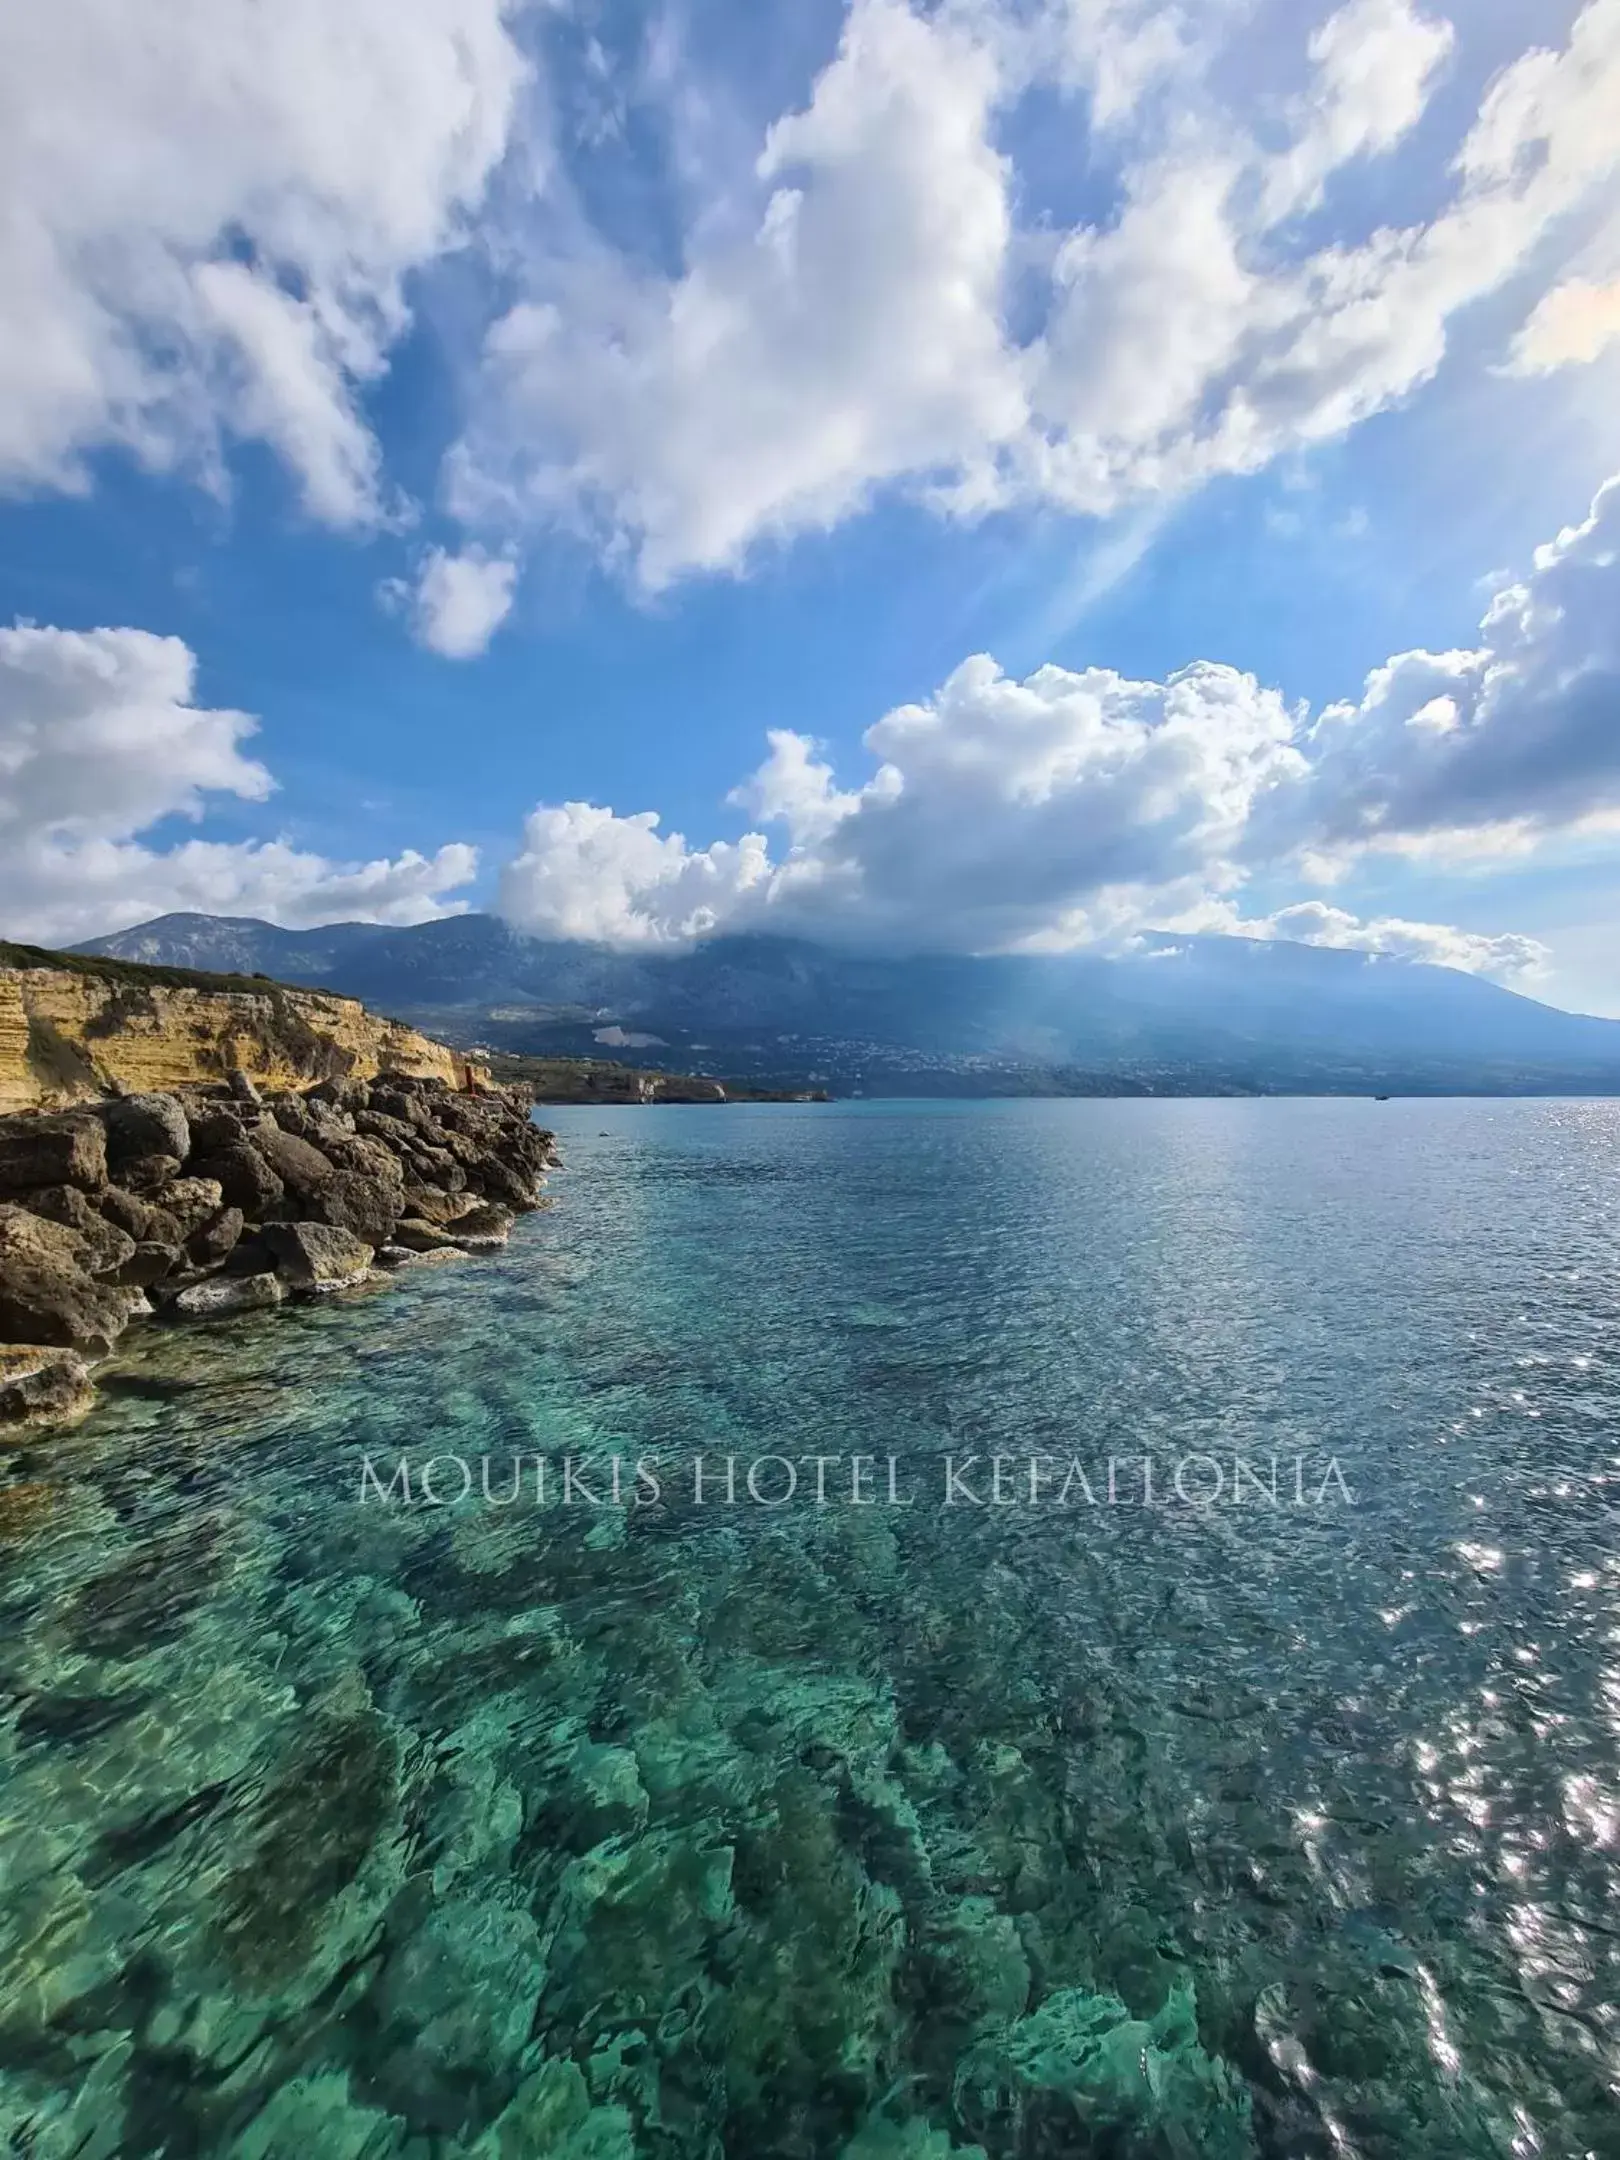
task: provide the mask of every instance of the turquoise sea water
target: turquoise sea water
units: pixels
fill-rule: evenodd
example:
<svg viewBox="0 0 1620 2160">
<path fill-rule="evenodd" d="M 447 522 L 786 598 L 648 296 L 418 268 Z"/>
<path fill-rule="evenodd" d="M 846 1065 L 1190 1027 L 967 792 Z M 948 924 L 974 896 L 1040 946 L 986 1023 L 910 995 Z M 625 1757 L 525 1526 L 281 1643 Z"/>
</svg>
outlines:
<svg viewBox="0 0 1620 2160">
<path fill-rule="evenodd" d="M 567 1166 L 506 1253 L 266 1320 L 145 1338 L 89 1425 L 7 1457 L 0 1497 L 0 2151 L 36 2156 L 235 2154 L 293 2160 L 1041 2156 L 1605 2156 L 1620 2153 L 1620 1214 L 1620 1105 L 1185 1101 L 554 1112 Z M 377 1498 L 404 1455 L 417 1501 Z"/>
</svg>

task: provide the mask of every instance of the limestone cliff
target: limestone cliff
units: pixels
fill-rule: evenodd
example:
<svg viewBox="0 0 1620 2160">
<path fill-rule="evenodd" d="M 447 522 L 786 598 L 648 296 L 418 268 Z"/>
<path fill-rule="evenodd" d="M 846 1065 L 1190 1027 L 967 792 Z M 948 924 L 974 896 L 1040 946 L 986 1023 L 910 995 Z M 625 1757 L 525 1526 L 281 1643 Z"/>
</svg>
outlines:
<svg viewBox="0 0 1620 2160">
<path fill-rule="evenodd" d="M 56 1108 L 110 1091 L 149 1091 L 220 1080 L 236 1068 L 270 1090 L 341 1078 L 368 1080 L 387 1070 L 461 1085 L 467 1062 L 460 1054 L 399 1023 L 377 1016 L 353 999 L 242 977 L 219 977 L 0 946 L 0 1112 Z"/>
</svg>

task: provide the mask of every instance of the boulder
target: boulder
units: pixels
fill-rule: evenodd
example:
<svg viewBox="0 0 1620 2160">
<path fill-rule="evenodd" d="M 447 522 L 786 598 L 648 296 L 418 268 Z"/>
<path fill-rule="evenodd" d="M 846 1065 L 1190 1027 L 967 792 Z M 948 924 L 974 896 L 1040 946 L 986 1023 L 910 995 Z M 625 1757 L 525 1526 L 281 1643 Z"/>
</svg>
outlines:
<svg viewBox="0 0 1620 2160">
<path fill-rule="evenodd" d="M 29 1192 L 23 1204 L 33 1215 L 83 1233 L 88 1226 L 106 1227 L 102 1209 L 77 1186 L 59 1185 L 43 1187 Z"/>
<path fill-rule="evenodd" d="M 186 1257 L 178 1243 L 143 1241 L 135 1246 L 131 1257 L 118 1272 L 117 1281 L 122 1286 L 150 1289 L 166 1281 L 184 1265 Z"/>
<path fill-rule="evenodd" d="M 533 1172 L 520 1170 L 498 1157 L 488 1157 L 474 1176 L 474 1182 L 487 1197 L 504 1202 L 519 1212 L 532 1210 L 536 1206 L 539 1195 L 536 1176 Z"/>
<path fill-rule="evenodd" d="M 159 1195 L 181 1173 L 182 1161 L 171 1154 L 159 1153 L 136 1158 L 121 1165 L 119 1175 L 122 1185 L 138 1197 L 152 1198 Z"/>
<path fill-rule="evenodd" d="M 106 1130 L 108 1163 L 114 1175 L 121 1174 L 127 1165 L 147 1156 L 166 1155 L 183 1163 L 191 1150 L 190 1126 L 184 1108 L 176 1096 L 165 1092 L 129 1095 L 100 1106 Z"/>
<path fill-rule="evenodd" d="M 289 1193 L 299 1200 L 307 1202 L 317 1197 L 334 1175 L 334 1165 L 314 1145 L 296 1135 L 276 1127 L 255 1129 L 251 1142 Z"/>
<path fill-rule="evenodd" d="M 450 1224 L 481 1203 L 477 1195 L 464 1192 L 446 1193 L 429 1186 L 414 1184 L 408 1180 L 404 1188 L 402 1213 L 435 1224 Z"/>
<path fill-rule="evenodd" d="M 270 1097 L 268 1107 L 275 1125 L 282 1133 L 312 1142 L 316 1139 L 318 1128 L 317 1119 L 309 1106 L 298 1095 L 283 1094 Z"/>
<path fill-rule="evenodd" d="M 106 1219 L 138 1241 L 148 1236 L 150 1219 L 155 1211 L 152 1203 L 139 1198 L 118 1185 L 110 1185 L 96 1196 L 97 1206 Z"/>
<path fill-rule="evenodd" d="M 26 1212 L 70 1231 L 77 1242 L 77 1262 L 89 1273 L 96 1276 L 116 1275 L 134 1251 L 137 1240 L 105 1217 L 78 1188 L 68 1186 L 44 1189 L 27 1195 Z"/>
<path fill-rule="evenodd" d="M 95 1391 L 83 1360 L 70 1351 L 32 1346 L 0 1345 L 0 1435 L 45 1426 L 61 1425 L 83 1416 L 95 1403 Z"/>
<path fill-rule="evenodd" d="M 286 1295 L 282 1282 L 274 1274 L 258 1274 L 244 1277 L 221 1276 L 189 1287 L 172 1300 L 167 1310 L 173 1314 L 192 1319 L 210 1319 L 268 1309 L 280 1304 Z"/>
<path fill-rule="evenodd" d="M 515 1219 L 512 1211 L 496 1203 L 487 1202 L 475 1205 L 464 1214 L 454 1219 L 454 1230 L 458 1241 L 471 1237 L 506 1240 Z"/>
<path fill-rule="evenodd" d="M 430 1128 L 431 1120 L 425 1107 L 415 1095 L 400 1089 L 395 1075 L 389 1085 L 374 1082 L 370 1097 L 370 1114 L 391 1118 L 415 1128 Z"/>
<path fill-rule="evenodd" d="M 261 1234 L 267 1247 L 275 1255 L 278 1275 L 292 1288 L 308 1291 L 328 1290 L 363 1279 L 370 1270 L 373 1249 L 344 1228 L 311 1222 L 266 1224 Z"/>
<path fill-rule="evenodd" d="M 255 1229 L 248 1229 L 230 1254 L 225 1264 L 225 1272 L 233 1277 L 275 1272 L 276 1259 L 261 1233 Z"/>
<path fill-rule="evenodd" d="M 370 1087 L 365 1081 L 350 1077 L 326 1079 L 306 1091 L 305 1100 L 311 1103 L 323 1103 L 333 1108 L 352 1113 L 366 1110 L 370 1103 Z"/>
<path fill-rule="evenodd" d="M 188 1238 L 216 1215 L 224 1202 L 223 1186 L 219 1180 L 201 1176 L 192 1176 L 174 1181 L 163 1193 L 163 1207 L 178 1223 L 182 1238 Z"/>
<path fill-rule="evenodd" d="M 82 1269 L 84 1265 L 84 1247 L 78 1232 L 68 1226 L 36 1215 L 32 1210 L 17 1202 L 0 1203 L 0 1264 L 9 1259 L 25 1260 L 51 1266 Z"/>
<path fill-rule="evenodd" d="M 356 1115 L 355 1122 L 357 1134 L 374 1138 L 396 1151 L 410 1150 L 426 1137 L 418 1126 L 381 1113 L 374 1107 Z"/>
<path fill-rule="evenodd" d="M 234 1100 L 255 1108 L 261 1106 L 263 1098 L 250 1076 L 242 1068 L 234 1068 L 227 1074 L 226 1084 Z"/>
<path fill-rule="evenodd" d="M 18 1206 L 0 1207 L 0 1341 L 74 1349 L 92 1356 L 108 1355 L 128 1319 L 127 1293 L 96 1283 L 82 1264 L 83 1248 L 75 1232 L 39 1219 Z"/>
<path fill-rule="evenodd" d="M 193 1155 L 209 1155 L 238 1143 L 243 1138 L 244 1120 L 237 1107 L 211 1106 L 192 1111 L 190 1122 Z"/>
<path fill-rule="evenodd" d="M 195 1266 L 207 1268 L 218 1268 L 228 1259 L 243 1235 L 245 1220 L 242 1210 L 234 1207 L 224 1207 L 189 1235 L 186 1246 L 187 1255 Z"/>
<path fill-rule="evenodd" d="M 416 1253 L 432 1252 L 452 1247 L 457 1241 L 438 1226 L 420 1217 L 407 1217 L 399 1221 L 393 1233 L 392 1243 Z"/>
<path fill-rule="evenodd" d="M 390 1185 L 360 1172 L 341 1170 L 335 1172 L 314 1203 L 324 1223 L 349 1231 L 365 1245 L 375 1248 L 387 1243 L 404 1207 L 402 1184 Z"/>
<path fill-rule="evenodd" d="M 283 1200 L 286 1188 L 257 1146 L 244 1139 L 239 1139 L 193 1163 L 195 1173 L 218 1184 L 226 1204 L 240 1208 L 250 1219 L 260 1217 Z"/>
<path fill-rule="evenodd" d="M 48 1116 L 27 1113 L 0 1119 L 0 1192 L 12 1193 L 67 1184 L 93 1193 L 107 1184 L 107 1134 L 101 1120 L 93 1114 Z"/>
<path fill-rule="evenodd" d="M 322 1150 L 338 1169 L 362 1173 L 398 1191 L 403 1191 L 404 1169 L 397 1155 L 386 1143 L 373 1137 L 331 1134 L 323 1139 Z"/>
<path fill-rule="evenodd" d="M 468 1173 L 449 1151 L 435 1145 L 419 1144 L 410 1150 L 407 1159 L 408 1168 L 416 1181 L 452 1192 L 464 1189 L 468 1182 Z"/>
</svg>

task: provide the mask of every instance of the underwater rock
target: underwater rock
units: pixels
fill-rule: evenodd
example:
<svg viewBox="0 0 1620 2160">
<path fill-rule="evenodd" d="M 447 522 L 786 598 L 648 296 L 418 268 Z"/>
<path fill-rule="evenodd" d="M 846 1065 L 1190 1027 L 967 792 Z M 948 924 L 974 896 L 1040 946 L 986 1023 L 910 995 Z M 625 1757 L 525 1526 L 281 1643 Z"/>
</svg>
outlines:
<svg viewBox="0 0 1620 2160">
<path fill-rule="evenodd" d="M 357 1681 L 341 1684 L 314 1712 L 257 1805 L 257 1835 L 219 1889 L 220 1938 L 229 1962 L 251 1987 L 277 1987 L 307 1967 L 333 1904 L 353 1886 L 378 1844 L 396 1802 L 396 1748 L 381 1718 L 365 1702 Z"/>
<path fill-rule="evenodd" d="M 468 1897 L 450 1897 L 434 1903 L 425 1920 L 390 1953 L 374 1994 L 377 2012 L 401 2039 L 380 2079 L 383 2089 L 415 2117 L 437 2118 L 445 2128 L 459 2127 L 463 2115 L 457 2096 L 472 2081 L 498 2081 L 518 2059 L 528 2039 L 546 1972 L 539 1928 L 527 1909 Z"/>
<path fill-rule="evenodd" d="M 865 2125 L 841 2150 L 838 2160 L 987 2160 L 983 2147 L 976 2145 L 963 2147 L 954 2143 L 948 2133 L 916 2119 L 898 2125 L 879 2119 Z"/>
<path fill-rule="evenodd" d="M 468 2160 L 589 2160 L 638 2160 L 639 2148 L 634 2137 L 632 2119 L 623 2106 L 594 2104 L 585 2076 L 573 2061 L 557 2059 L 548 2061 L 524 2083 L 502 2114 L 468 2151 Z"/>
<path fill-rule="evenodd" d="M 1032 2013 L 980 2042 L 965 2056 L 956 2074 L 955 2099 L 959 2115 L 976 2130 L 998 2125 L 1021 2140 L 1021 2149 L 1058 2150 L 1050 2141 L 1078 2120 L 1093 2138 L 1132 2139 L 1128 2151 L 1170 2160 L 1194 2152 L 1203 2160 L 1256 2160 L 1250 2097 L 1243 2079 L 1224 2062 L 1208 2055 L 1199 2044 L 1193 1986 L 1184 1978 L 1173 1983 L 1165 2005 L 1152 2020 L 1134 2019 L 1119 1998 L 1073 1988 L 1057 1991 Z"/>
<path fill-rule="evenodd" d="M 345 2074 L 333 2072 L 293 2079 L 279 2088 L 232 2146 L 233 2160 L 388 2160 L 402 2150 L 406 2127 L 400 2120 L 354 2102 Z"/>
</svg>

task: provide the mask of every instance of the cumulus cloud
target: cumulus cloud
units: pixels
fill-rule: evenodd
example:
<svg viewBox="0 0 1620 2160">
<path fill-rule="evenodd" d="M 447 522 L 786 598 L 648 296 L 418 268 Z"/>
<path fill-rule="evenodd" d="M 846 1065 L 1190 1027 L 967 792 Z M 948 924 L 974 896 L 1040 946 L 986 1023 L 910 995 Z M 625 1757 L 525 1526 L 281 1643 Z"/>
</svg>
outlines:
<svg viewBox="0 0 1620 2160">
<path fill-rule="evenodd" d="M 0 931 L 31 942 L 68 943 L 174 909 L 251 914 L 292 925 L 347 917 L 406 924 L 455 910 L 448 896 L 477 873 L 476 850 L 461 844 L 364 864 L 336 863 L 281 841 L 231 843 L 198 838 L 163 848 L 139 837 L 166 818 L 203 819 L 211 796 L 265 802 L 275 787 L 267 768 L 243 750 L 258 724 L 246 714 L 196 704 L 196 660 L 182 641 L 126 628 L 80 632 L 22 624 L 0 632 Z"/>
<path fill-rule="evenodd" d="M 775 121 L 744 184 L 699 206 L 677 272 L 662 275 L 595 232 L 530 246 L 527 295 L 491 330 L 472 423 L 452 462 L 452 495 L 467 518 L 541 519 L 589 532 L 652 589 L 691 571 L 738 570 L 760 542 L 829 526 L 894 488 L 958 517 L 1031 503 L 1102 516 L 1336 437 L 1425 383 L 1441 366 L 1460 312 L 1538 260 L 1548 237 L 1620 166 L 1620 0 L 1586 0 L 1563 48 L 1526 53 L 1497 79 L 1455 153 L 1432 215 L 1367 233 L 1337 201 L 1354 166 L 1386 155 L 1425 122 L 1454 41 L 1450 25 L 1408 0 L 1358 0 L 1300 27 L 1309 86 L 1265 133 L 1219 66 L 1232 10 L 1149 7 L 1136 0 L 962 0 L 930 11 L 904 0 L 851 0 L 841 45 L 801 108 Z M 1115 197 L 1107 212 L 1062 230 L 1023 217 L 1016 111 L 1038 83 L 1087 96 L 1094 158 Z"/>
<path fill-rule="evenodd" d="M 112 0 L 60 0 L 0 12 L 0 283 L 7 297 L 0 337 L 0 487 L 83 487 L 90 454 L 117 445 L 158 466 L 182 460 L 217 469 L 222 435 L 259 437 L 286 459 L 311 514 L 339 525 L 374 520 L 383 509 L 377 450 L 356 401 L 407 322 L 407 274 L 456 242 L 505 149 L 525 66 L 506 26 L 507 0 L 343 1 L 180 0 L 145 10 Z"/>
<path fill-rule="evenodd" d="M 1620 487 L 1619 475 L 1600 490 L 1588 517 L 1537 551 L 1530 576 L 1495 595 L 1475 649 L 1437 653 L 1419 650 L 1397 655 L 1371 674 L 1360 700 L 1327 707 L 1303 741 L 1308 770 L 1256 820 L 1255 846 L 1275 851 L 1290 843 L 1332 860 L 1373 850 L 1420 854 L 1466 853 L 1480 835 L 1497 851 L 1530 843 L 1552 831 L 1601 825 L 1620 816 Z"/>
<path fill-rule="evenodd" d="M 199 816 L 205 794 L 222 791 L 255 801 L 267 798 L 274 784 L 268 771 L 241 751 L 257 722 L 240 712 L 202 709 L 193 703 L 197 663 L 185 643 L 131 628 L 74 632 L 23 624 L 0 631 L 0 831 L 13 850 L 31 833 L 108 837 L 132 834 L 168 815 Z"/>
<path fill-rule="evenodd" d="M 535 266 L 537 289 L 490 332 L 482 404 L 454 467 L 453 498 L 469 518 L 503 506 L 568 521 L 635 549 L 640 576 L 655 588 L 689 567 L 735 568 L 760 537 L 829 526 L 861 507 L 881 482 L 937 472 L 956 498 L 992 496 L 994 452 L 1028 421 L 1021 363 L 1001 334 L 1000 305 L 1011 230 L 1008 165 L 988 139 L 1000 79 L 989 47 L 942 17 L 928 21 L 899 0 L 855 0 L 838 55 L 818 80 L 808 107 L 777 120 L 758 154 L 759 212 L 741 229 L 724 217 L 693 237 L 685 276 L 668 283 L 601 247 Z"/>
<path fill-rule="evenodd" d="M 410 602 L 413 631 L 420 643 L 444 657 L 454 659 L 473 658 L 484 651 L 512 608 L 518 566 L 511 558 L 490 556 L 473 546 L 456 556 L 440 548 L 431 549 L 423 562 Z"/>
<path fill-rule="evenodd" d="M 501 889 L 501 909 L 523 929 L 629 945 L 673 944 L 727 929 L 775 930 L 905 950 L 1046 950 L 1125 943 L 1146 929 L 1215 930 L 1341 946 L 1512 979 L 1535 972 L 1546 956 L 1534 940 L 1388 916 L 1369 919 L 1314 898 L 1250 920 L 1240 896 L 1255 874 L 1317 884 L 1380 852 L 1497 853 L 1620 818 L 1620 478 L 1600 491 L 1589 517 L 1537 552 L 1530 575 L 1492 601 L 1476 651 L 1401 654 L 1371 674 L 1362 697 L 1313 715 L 1234 668 L 1202 661 L 1158 683 L 1047 666 L 1018 681 L 983 654 L 962 663 L 932 698 L 888 712 L 863 737 L 875 769 L 860 786 L 844 786 L 816 743 L 788 730 L 772 731 L 766 761 L 730 800 L 784 836 L 774 855 L 762 833 L 698 849 L 656 820 L 577 803 L 536 812 Z"/>
<path fill-rule="evenodd" d="M 498 909 L 516 927 L 537 936 L 649 947 L 687 942 L 734 923 L 745 900 L 770 875 L 765 839 L 750 833 L 735 845 L 721 843 L 692 851 L 680 833 L 661 834 L 656 812 L 620 817 L 609 810 L 576 802 L 537 809 L 526 822 L 523 850 L 501 872 Z"/>
</svg>

